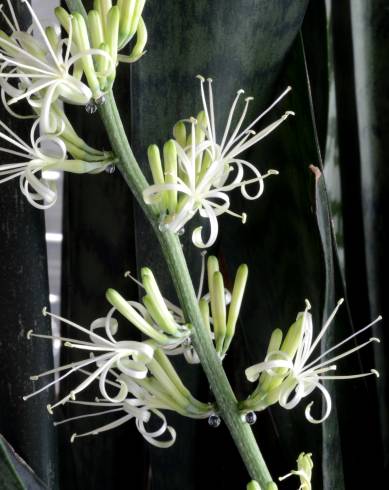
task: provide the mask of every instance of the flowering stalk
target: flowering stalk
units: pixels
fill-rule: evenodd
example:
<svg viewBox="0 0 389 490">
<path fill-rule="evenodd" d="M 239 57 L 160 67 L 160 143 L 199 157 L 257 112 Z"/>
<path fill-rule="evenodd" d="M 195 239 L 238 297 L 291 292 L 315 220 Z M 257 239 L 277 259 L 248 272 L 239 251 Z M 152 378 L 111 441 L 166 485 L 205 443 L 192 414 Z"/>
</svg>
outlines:
<svg viewBox="0 0 389 490">
<path fill-rule="evenodd" d="M 143 198 L 143 192 L 147 187 L 147 183 L 134 156 L 126 136 L 112 93 L 108 93 L 105 104 L 99 110 L 113 149 L 119 161 L 117 165 L 126 181 L 152 225 L 160 244 L 173 280 L 186 320 L 193 326 L 192 340 L 216 399 L 220 414 L 226 423 L 251 476 L 266 488 L 267 483 L 273 482 L 261 454 L 254 436 L 249 425 L 243 421 L 237 407 L 237 401 L 222 366 L 206 327 L 204 323 L 179 239 L 175 234 L 169 231 L 160 232 L 157 205 L 145 205 Z"/>
</svg>

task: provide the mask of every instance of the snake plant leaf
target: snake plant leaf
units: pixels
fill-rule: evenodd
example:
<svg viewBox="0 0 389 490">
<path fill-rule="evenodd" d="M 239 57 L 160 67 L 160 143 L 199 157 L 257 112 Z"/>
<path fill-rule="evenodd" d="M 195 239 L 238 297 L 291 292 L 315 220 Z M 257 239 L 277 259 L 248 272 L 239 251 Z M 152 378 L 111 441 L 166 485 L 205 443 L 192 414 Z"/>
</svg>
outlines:
<svg viewBox="0 0 389 490">
<path fill-rule="evenodd" d="M 52 346 L 48 343 L 34 344 L 26 339 L 26 335 L 30 328 L 41 334 L 51 334 L 50 321 L 42 316 L 42 308 L 49 304 L 44 214 L 31 206 L 20 193 L 19 182 L 15 180 L 1 185 L 0 200 L 0 348 L 0 431 L 45 483 L 52 489 L 57 489 L 56 442 L 55 432 L 45 407 L 48 402 L 48 395 L 25 402 L 21 398 L 33 390 L 29 376 L 53 368 Z M 28 141 L 31 123 L 15 119 L 1 106 L 0 119 L 20 135 L 24 141 Z M 23 2 L 12 2 L 22 28 L 30 25 L 31 19 Z M 2 15 L 0 21 L 1 28 L 9 29 Z"/>
<path fill-rule="evenodd" d="M 3 490 L 46 490 L 48 487 L 41 481 L 37 477 L 28 465 L 19 456 L 0 433 L 0 488 Z"/>
<path fill-rule="evenodd" d="M 364 244 L 365 249 L 369 308 L 372 317 L 382 314 L 384 321 L 389 317 L 386 282 L 389 272 L 387 253 L 388 248 L 389 170 L 387 163 L 389 123 L 389 95 L 387 89 L 387 82 L 389 78 L 389 63 L 385 53 L 389 44 L 389 21 L 386 9 L 387 5 L 384 0 L 375 0 L 369 3 L 358 0 L 351 3 L 351 19 L 354 45 L 355 91 L 357 97 L 358 135 L 361 158 L 361 188 L 362 192 L 363 224 L 365 237 Z M 380 462 L 380 469 L 388 472 L 389 450 L 389 416 L 387 407 L 389 406 L 389 371 L 388 360 L 389 340 L 387 328 L 380 328 L 373 334 L 381 337 L 381 344 L 374 352 L 375 365 L 380 373 L 380 379 L 377 388 L 382 445 L 383 453 Z M 346 185 L 351 185 L 346 179 Z"/>
</svg>

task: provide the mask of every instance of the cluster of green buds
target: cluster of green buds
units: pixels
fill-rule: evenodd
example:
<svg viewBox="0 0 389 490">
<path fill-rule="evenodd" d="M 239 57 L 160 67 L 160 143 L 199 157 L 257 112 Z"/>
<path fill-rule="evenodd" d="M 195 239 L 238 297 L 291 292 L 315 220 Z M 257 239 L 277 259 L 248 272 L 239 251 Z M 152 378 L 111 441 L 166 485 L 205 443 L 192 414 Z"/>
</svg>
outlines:
<svg viewBox="0 0 389 490">
<path fill-rule="evenodd" d="M 248 268 L 246 264 L 241 264 L 237 270 L 231 294 L 225 287 L 222 271 L 220 271 L 218 259 L 214 256 L 209 256 L 207 261 L 208 293 L 200 299 L 199 304 L 200 309 L 204 323 L 208 329 L 211 337 L 214 339 L 215 348 L 220 358 L 224 358 L 229 348 L 235 334 L 236 326 L 243 298 L 248 276 Z"/>
<path fill-rule="evenodd" d="M 289 477 L 294 475 L 300 477 L 300 485 L 298 490 L 312 490 L 312 486 L 311 484 L 313 464 L 312 457 L 312 453 L 306 453 L 302 452 L 299 456 L 297 460 L 297 470 L 293 470 L 288 474 L 278 479 L 281 481 Z"/>
<path fill-rule="evenodd" d="M 116 66 L 119 61 L 131 63 L 137 61 L 144 53 L 144 48 L 147 41 L 147 31 L 141 15 L 145 4 L 145 0 L 119 0 L 117 5 L 113 5 L 111 0 L 94 0 L 94 9 L 89 11 L 86 20 L 79 12 L 68 13 L 63 7 L 56 7 L 55 12 L 58 20 L 79 52 L 84 54 L 79 60 L 76 68 L 80 73 L 84 72 L 96 103 L 103 102 L 102 96 L 104 92 L 110 89 L 116 76 Z M 118 54 L 137 34 L 137 41 L 130 55 L 124 55 Z"/>
<path fill-rule="evenodd" d="M 124 299 L 122 295 L 113 289 L 109 289 L 106 293 L 106 297 L 113 307 L 109 314 L 111 316 L 116 309 L 145 335 L 156 342 L 161 346 L 169 347 L 174 346 L 183 342 L 190 336 L 191 330 L 190 325 L 184 323 L 181 314 L 176 314 L 171 304 L 163 296 L 151 270 L 145 267 L 141 269 L 141 286 L 146 293 L 141 300 L 143 304 L 133 301 L 128 301 Z"/>
</svg>

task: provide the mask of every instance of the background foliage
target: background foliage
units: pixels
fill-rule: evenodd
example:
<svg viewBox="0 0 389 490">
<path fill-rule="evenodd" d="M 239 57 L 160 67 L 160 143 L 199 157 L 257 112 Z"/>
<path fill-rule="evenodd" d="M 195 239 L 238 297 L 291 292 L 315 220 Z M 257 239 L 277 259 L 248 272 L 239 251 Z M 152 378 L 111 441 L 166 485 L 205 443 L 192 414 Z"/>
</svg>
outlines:
<svg viewBox="0 0 389 490">
<path fill-rule="evenodd" d="M 115 89 L 135 153 L 146 168 L 146 149 L 149 143 L 161 143 L 170 137 L 173 124 L 180 118 L 195 114 L 200 108 L 196 74 L 214 77 L 218 123 L 222 124 L 235 91 L 242 87 L 255 98 L 255 113 L 261 111 L 287 84 L 293 87 L 292 93 L 278 110 L 293 109 L 297 114 L 248 156 L 262 171 L 276 167 L 281 175 L 268 181 L 261 200 L 242 204 L 237 194 L 232 207 L 246 209 L 250 220 L 244 226 L 230 218 L 223 219 L 215 253 L 222 262 L 225 275 L 232 280 L 236 267 L 244 261 L 250 265 L 249 284 L 235 342 L 226 360 L 226 370 L 239 398 L 248 395 L 250 387 L 244 380 L 243 369 L 263 357 L 271 330 L 289 327 L 307 296 L 312 303 L 317 329 L 339 297 L 346 295 L 349 304 L 338 316 L 328 343 L 345 337 L 381 312 L 386 318 L 385 281 L 387 276 L 388 198 L 389 179 L 386 161 L 388 118 L 388 14 L 385 0 L 348 0 L 318 1 L 298 0 L 188 1 L 182 2 L 149 0 L 144 13 L 150 35 L 147 56 L 131 68 L 121 67 Z M 49 329 L 39 310 L 48 300 L 42 214 L 28 207 L 10 182 L 0 191 L 0 288 L 0 431 L 50 489 L 150 488 L 160 490 L 211 488 L 243 488 L 248 478 L 225 427 L 213 430 L 207 424 L 172 416 L 168 418 L 178 431 L 177 443 L 165 452 L 145 445 L 133 425 L 70 445 L 68 436 L 83 425 L 63 427 L 56 435 L 45 412 L 44 396 L 25 405 L 19 397 L 30 390 L 28 375 L 51 364 L 48 344 L 26 343 L 24 333 L 31 328 Z M 323 426 L 308 426 L 301 406 L 290 412 L 277 407 L 259 415 L 254 429 L 273 475 L 282 475 L 292 468 L 299 451 L 314 452 L 314 489 L 371 488 L 388 474 L 388 396 L 386 370 L 387 335 L 381 324 L 377 333 L 383 341 L 378 348 L 343 364 L 345 373 L 375 366 L 382 372 L 380 382 L 340 383 L 330 389 L 336 402 L 330 418 Z M 64 215 L 63 279 L 63 315 L 85 325 L 107 311 L 103 293 L 110 285 L 133 297 L 138 293 L 133 284 L 123 279 L 123 271 L 146 265 L 152 267 L 168 298 L 174 296 L 165 267 L 150 229 L 118 175 L 66 176 Z M 101 147 L 104 136 L 97 116 L 71 110 L 71 116 L 90 143 Z M 201 399 L 211 397 L 200 368 L 179 364 L 181 374 Z M 182 238 L 196 285 L 201 256 L 191 247 L 189 233 Z M 22 477 L 8 488 L 36 488 Z M 19 471 L 5 456 L 11 477 Z M 289 481 L 284 488 L 295 488 L 297 482 Z M 11 451 L 2 445 L 1 455 Z M 62 353 L 66 362 L 70 353 Z"/>
</svg>

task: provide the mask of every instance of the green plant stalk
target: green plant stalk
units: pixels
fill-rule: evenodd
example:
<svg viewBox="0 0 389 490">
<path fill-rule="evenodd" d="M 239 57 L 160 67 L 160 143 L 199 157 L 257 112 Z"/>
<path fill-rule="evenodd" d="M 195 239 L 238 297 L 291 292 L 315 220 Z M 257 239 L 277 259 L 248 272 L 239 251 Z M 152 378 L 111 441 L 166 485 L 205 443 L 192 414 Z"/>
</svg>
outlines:
<svg viewBox="0 0 389 490">
<path fill-rule="evenodd" d="M 158 213 L 158 207 L 146 205 L 143 199 L 143 191 L 148 185 L 129 144 L 112 92 L 106 93 L 106 101 L 99 109 L 100 114 L 115 154 L 118 159 L 118 167 L 130 189 L 152 225 L 160 244 L 186 319 L 193 327 L 192 340 L 216 400 L 220 414 L 228 428 L 251 478 L 255 480 L 264 488 L 273 481 L 260 451 L 250 426 L 242 420 L 238 407 L 237 401 L 212 342 L 207 329 L 203 321 L 190 275 L 179 239 L 176 235 L 168 231 L 159 231 Z M 66 0 L 69 8 L 74 11 L 87 15 L 80 0 Z"/>
<path fill-rule="evenodd" d="M 264 486 L 272 480 L 249 424 L 242 421 L 238 408 L 236 399 L 225 373 L 220 360 L 216 353 L 208 332 L 203 323 L 196 296 L 181 245 L 177 236 L 171 232 L 159 230 L 158 213 L 156 209 L 144 203 L 142 193 L 148 184 L 134 156 L 127 139 L 113 95 L 109 93 L 104 104 L 99 110 L 116 156 L 119 160 L 118 167 L 127 183 L 152 225 L 161 246 L 187 321 L 193 325 L 192 340 L 215 397 L 222 417 L 228 427 L 242 458 L 251 477 Z"/>
</svg>

